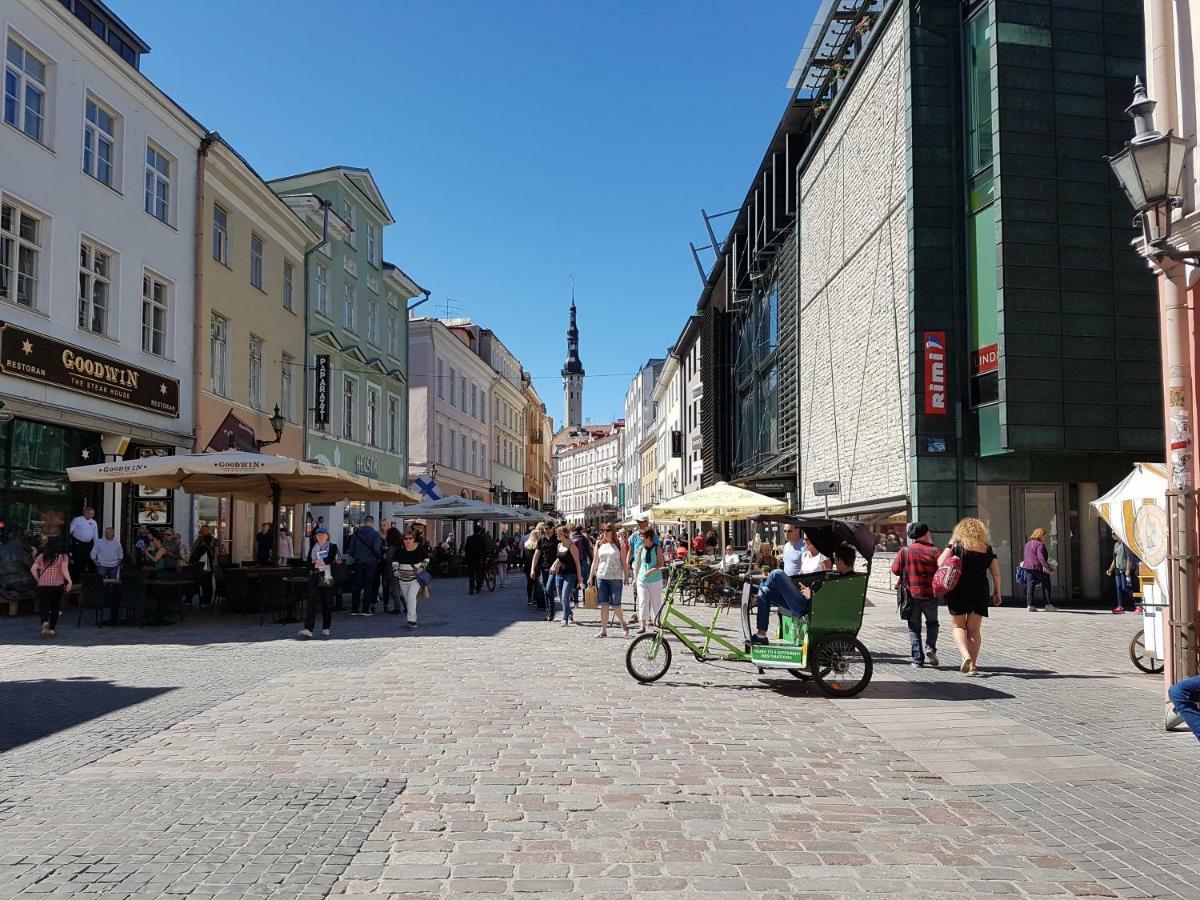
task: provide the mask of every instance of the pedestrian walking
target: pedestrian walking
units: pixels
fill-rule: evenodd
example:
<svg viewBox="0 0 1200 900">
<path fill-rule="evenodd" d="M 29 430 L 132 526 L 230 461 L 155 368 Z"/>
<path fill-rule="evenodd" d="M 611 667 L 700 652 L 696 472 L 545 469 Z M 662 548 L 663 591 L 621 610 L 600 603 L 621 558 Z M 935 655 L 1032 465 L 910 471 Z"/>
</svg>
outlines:
<svg viewBox="0 0 1200 900">
<path fill-rule="evenodd" d="M 531 606 L 537 606 L 537 589 L 538 582 L 533 569 L 533 561 L 541 531 L 540 526 L 532 526 L 526 536 L 522 544 L 521 563 L 526 579 L 526 585 L 527 603 Z"/>
<path fill-rule="evenodd" d="M 189 565 L 200 571 L 197 580 L 201 605 L 211 605 L 214 594 L 214 574 L 217 558 L 217 546 L 208 525 L 201 525 L 197 538 L 189 557 Z"/>
<path fill-rule="evenodd" d="M 668 558 L 663 544 L 659 544 L 656 533 L 651 529 L 641 535 L 641 546 L 637 547 L 633 564 L 637 595 L 639 634 L 646 632 L 649 624 L 656 621 L 662 606 L 662 581 Z"/>
<path fill-rule="evenodd" d="M 908 526 L 907 533 L 910 543 L 899 550 L 892 563 L 891 572 L 899 578 L 897 591 L 902 592 L 900 608 L 907 623 L 910 640 L 911 665 L 918 667 L 928 665 L 936 668 L 939 664 L 936 645 L 939 632 L 938 602 L 933 593 L 931 581 L 938 567 L 939 549 L 933 544 L 928 525 L 915 521 Z M 922 620 L 925 624 L 925 641 L 922 645 Z"/>
<path fill-rule="evenodd" d="M 280 527 L 277 545 L 277 559 L 281 564 L 291 559 L 295 556 L 295 549 L 293 540 L 287 528 Z"/>
<path fill-rule="evenodd" d="M 989 535 L 985 524 L 977 518 L 965 518 L 956 525 L 949 544 L 941 553 L 938 560 L 939 567 L 945 565 L 953 555 L 960 560 L 961 570 L 956 586 L 944 596 L 952 619 L 954 639 L 963 657 L 959 671 L 969 676 L 979 675 L 977 666 L 982 640 L 982 619 L 988 616 L 989 596 L 991 605 L 999 606 L 1001 602 L 999 564 L 989 542 Z"/>
<path fill-rule="evenodd" d="M 1107 574 L 1114 577 L 1116 590 L 1116 605 L 1112 611 L 1115 615 L 1126 613 L 1126 600 L 1131 608 L 1133 604 L 1133 597 L 1131 588 L 1133 571 L 1131 553 L 1114 531 L 1113 536 L 1113 551 L 1112 560 L 1107 570 Z"/>
<path fill-rule="evenodd" d="M 353 580 L 351 594 L 351 616 L 372 616 L 377 585 L 377 568 L 382 557 L 383 545 L 382 538 L 374 526 L 374 518 L 367 515 L 363 524 L 354 529 L 347 543 L 347 551 L 353 562 Z"/>
<path fill-rule="evenodd" d="M 1022 565 L 1026 575 L 1025 587 L 1027 611 L 1032 612 L 1037 610 L 1034 600 L 1036 590 L 1040 585 L 1045 611 L 1053 612 L 1056 608 L 1051 602 L 1050 596 L 1052 567 L 1049 562 L 1044 541 L 1046 534 L 1045 528 L 1039 527 L 1034 529 L 1024 547 Z"/>
<path fill-rule="evenodd" d="M 403 536 L 397 528 L 391 527 L 384 534 L 384 545 L 382 563 L 379 570 L 384 574 L 385 580 L 381 597 L 384 614 L 399 614 L 406 601 L 394 573 L 394 565 L 396 554 L 404 545 Z"/>
<path fill-rule="evenodd" d="M 41 638 L 46 639 L 56 638 L 56 628 L 62 605 L 64 593 L 72 588 L 73 584 L 69 569 L 70 560 L 62 550 L 61 538 L 51 537 L 35 559 L 31 568 L 31 572 L 36 582 L 41 620 Z"/>
<path fill-rule="evenodd" d="M 578 550 L 582 569 L 582 577 L 585 583 L 588 581 L 594 554 L 593 543 L 591 539 L 585 532 L 582 525 L 576 525 L 572 530 L 572 540 Z"/>
<path fill-rule="evenodd" d="M 489 543 L 482 525 L 477 523 L 474 527 L 473 532 L 464 542 L 463 548 L 464 558 L 468 571 L 469 585 L 469 594 L 482 593 L 485 577 L 485 568 L 489 551 Z"/>
<path fill-rule="evenodd" d="M 563 627 L 570 625 L 573 620 L 573 606 L 578 594 L 583 588 L 582 563 L 578 548 L 572 538 L 570 529 L 564 525 L 557 529 L 556 559 L 553 566 L 555 593 L 559 600 L 563 611 Z"/>
<path fill-rule="evenodd" d="M 91 551 L 99 536 L 98 524 L 95 519 L 95 508 L 88 506 L 77 516 L 72 519 L 68 527 L 69 541 L 68 547 L 71 557 L 71 563 L 77 577 L 94 570 L 91 557 Z"/>
<path fill-rule="evenodd" d="M 547 613 L 545 617 L 547 621 L 554 621 L 554 599 L 556 595 L 556 588 L 554 563 L 556 562 L 558 544 L 551 526 L 545 523 L 540 526 L 536 548 L 530 566 L 530 576 L 538 579 L 541 588 Z"/>
<path fill-rule="evenodd" d="M 307 640 L 312 638 L 316 620 L 317 605 L 320 606 L 322 618 L 322 637 L 329 637 L 331 632 L 334 586 L 332 566 L 341 561 L 339 550 L 336 544 L 331 543 L 328 531 L 319 527 L 314 533 L 315 542 L 310 550 L 309 561 L 311 571 L 310 588 L 303 627 L 297 634 L 297 640 Z"/>
<path fill-rule="evenodd" d="M 630 568 L 630 581 L 636 585 L 637 583 L 635 567 L 638 553 L 644 542 L 644 535 L 649 533 L 655 546 L 662 548 L 662 544 L 651 525 L 647 516 L 643 515 L 636 519 L 634 532 L 629 538 L 628 564 Z M 640 603 L 635 605 L 634 614 L 630 624 L 639 624 Z"/>
<path fill-rule="evenodd" d="M 429 562 L 429 555 L 418 543 L 416 535 L 410 530 L 406 530 L 403 536 L 401 547 L 393 552 L 391 563 L 392 579 L 397 585 L 402 594 L 406 612 L 406 628 L 415 629 L 418 624 L 418 596 L 420 592 L 421 582 Z"/>
<path fill-rule="evenodd" d="M 625 574 L 628 568 L 628 551 L 620 542 L 615 525 L 609 524 L 602 529 L 600 541 L 596 549 L 595 567 L 590 574 L 590 583 L 597 587 L 601 618 L 600 631 L 596 637 L 601 638 L 607 637 L 607 629 L 610 622 L 610 610 L 615 613 L 624 634 L 629 635 L 629 628 L 624 619 L 622 604 L 623 588 L 626 582 Z"/>
<path fill-rule="evenodd" d="M 498 585 L 502 588 L 506 586 L 506 577 L 509 559 L 509 549 L 507 541 L 502 541 L 499 545 L 497 552 L 496 562 L 497 568 L 497 579 Z"/>
</svg>

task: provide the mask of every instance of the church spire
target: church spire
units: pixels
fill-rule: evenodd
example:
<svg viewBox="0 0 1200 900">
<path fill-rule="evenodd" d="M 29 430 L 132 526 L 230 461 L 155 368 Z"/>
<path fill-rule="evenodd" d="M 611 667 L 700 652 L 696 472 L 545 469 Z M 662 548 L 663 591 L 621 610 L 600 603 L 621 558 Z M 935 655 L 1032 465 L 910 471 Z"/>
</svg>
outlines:
<svg viewBox="0 0 1200 900">
<path fill-rule="evenodd" d="M 564 425 L 569 428 L 577 428 L 582 426 L 582 401 L 584 370 L 579 355 L 579 332 L 577 324 L 577 312 L 574 293 L 574 279 L 571 278 L 571 304 L 569 314 L 569 326 L 567 332 L 567 357 L 561 372 L 563 380 L 564 402 Z"/>
</svg>

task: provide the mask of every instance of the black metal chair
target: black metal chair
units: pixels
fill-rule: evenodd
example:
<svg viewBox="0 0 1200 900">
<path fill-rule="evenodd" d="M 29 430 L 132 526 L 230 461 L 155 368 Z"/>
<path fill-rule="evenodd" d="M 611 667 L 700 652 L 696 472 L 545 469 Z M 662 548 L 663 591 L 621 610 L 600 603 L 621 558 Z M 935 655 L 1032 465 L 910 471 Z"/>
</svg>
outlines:
<svg viewBox="0 0 1200 900">
<path fill-rule="evenodd" d="M 119 606 L 117 619 L 120 621 L 125 614 L 131 614 L 128 621 L 144 625 L 146 608 L 146 576 L 140 571 L 122 573 L 121 578 Z"/>
<path fill-rule="evenodd" d="M 81 625 L 84 611 L 89 609 L 95 611 L 95 623 L 99 628 L 102 624 L 101 612 L 108 609 L 109 603 L 102 576 L 95 573 L 83 573 L 80 578 L 81 589 L 79 601 L 79 613 L 77 621 L 77 628 Z"/>
<path fill-rule="evenodd" d="M 224 572 L 222 592 L 223 600 L 223 607 L 232 612 L 246 612 L 249 604 L 248 580 L 245 573 L 239 569 L 226 567 Z"/>
<path fill-rule="evenodd" d="M 345 609 L 344 594 L 350 590 L 352 578 L 350 567 L 347 563 L 335 563 L 330 567 L 334 586 L 334 611 L 341 611 Z"/>
<path fill-rule="evenodd" d="M 276 574 L 263 574 L 258 577 L 256 591 L 256 602 L 260 618 L 260 627 L 263 623 L 267 613 L 271 613 L 274 621 L 283 611 L 285 604 L 282 575 Z"/>
</svg>

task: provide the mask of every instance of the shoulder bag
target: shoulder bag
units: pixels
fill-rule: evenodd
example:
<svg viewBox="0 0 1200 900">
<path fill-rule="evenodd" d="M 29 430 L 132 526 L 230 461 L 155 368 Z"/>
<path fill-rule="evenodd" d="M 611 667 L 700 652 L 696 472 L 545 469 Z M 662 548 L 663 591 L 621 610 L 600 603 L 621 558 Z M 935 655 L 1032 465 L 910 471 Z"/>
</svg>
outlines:
<svg viewBox="0 0 1200 900">
<path fill-rule="evenodd" d="M 943 598 L 955 589 L 961 576 L 962 560 L 961 556 L 962 548 L 961 544 L 956 544 L 951 554 L 944 563 L 939 566 L 932 579 L 932 590 L 935 597 L 939 599 Z"/>
<path fill-rule="evenodd" d="M 911 617 L 913 610 L 913 598 L 907 586 L 907 549 L 900 550 L 902 563 L 896 588 L 898 614 L 902 621 L 908 621 Z"/>
</svg>

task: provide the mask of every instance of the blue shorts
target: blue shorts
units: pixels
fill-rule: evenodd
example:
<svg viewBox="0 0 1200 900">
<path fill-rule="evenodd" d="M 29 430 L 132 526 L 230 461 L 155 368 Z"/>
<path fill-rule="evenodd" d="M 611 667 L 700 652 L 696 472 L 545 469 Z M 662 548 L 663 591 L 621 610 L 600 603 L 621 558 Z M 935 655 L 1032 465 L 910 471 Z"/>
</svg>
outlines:
<svg viewBox="0 0 1200 900">
<path fill-rule="evenodd" d="M 624 583 L 622 579 L 597 579 L 596 582 L 598 589 L 598 600 L 600 604 L 606 604 L 617 607 L 621 607 Z"/>
</svg>

